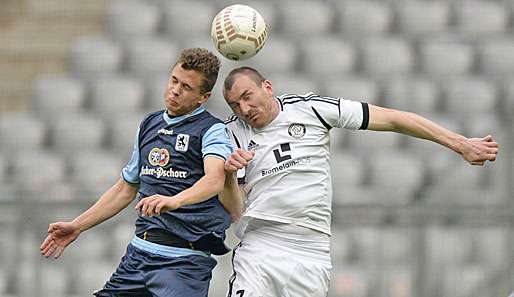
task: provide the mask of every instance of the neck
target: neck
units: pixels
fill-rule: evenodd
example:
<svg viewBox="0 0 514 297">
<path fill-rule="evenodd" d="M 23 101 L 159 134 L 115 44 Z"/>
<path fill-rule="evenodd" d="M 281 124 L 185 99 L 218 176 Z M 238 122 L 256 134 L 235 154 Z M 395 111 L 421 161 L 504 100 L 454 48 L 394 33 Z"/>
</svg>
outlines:
<svg viewBox="0 0 514 297">
<path fill-rule="evenodd" d="M 266 126 L 272 122 L 278 115 L 280 111 L 279 103 L 277 101 L 274 97 L 272 97 L 272 101 L 270 117 L 268 121 L 266 122 L 265 126 Z"/>
</svg>

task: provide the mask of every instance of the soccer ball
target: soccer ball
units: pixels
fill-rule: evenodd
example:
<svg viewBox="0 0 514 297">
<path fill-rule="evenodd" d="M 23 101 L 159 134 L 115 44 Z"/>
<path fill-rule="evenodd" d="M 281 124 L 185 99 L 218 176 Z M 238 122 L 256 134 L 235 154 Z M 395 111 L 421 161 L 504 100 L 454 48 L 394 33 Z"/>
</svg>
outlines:
<svg viewBox="0 0 514 297">
<path fill-rule="evenodd" d="M 221 54 L 227 58 L 233 60 L 245 60 L 255 55 L 261 50 L 267 39 L 267 30 L 265 21 L 257 11 L 249 6 L 236 4 L 226 7 L 217 14 L 213 21 L 211 29 L 211 35 L 214 45 Z"/>
</svg>

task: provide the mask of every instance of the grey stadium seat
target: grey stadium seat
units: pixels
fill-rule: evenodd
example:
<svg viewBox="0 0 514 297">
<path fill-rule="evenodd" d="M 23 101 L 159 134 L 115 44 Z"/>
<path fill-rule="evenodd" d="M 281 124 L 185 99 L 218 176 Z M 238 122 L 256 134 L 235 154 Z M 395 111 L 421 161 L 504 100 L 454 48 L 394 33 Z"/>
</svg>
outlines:
<svg viewBox="0 0 514 297">
<path fill-rule="evenodd" d="M 409 266 L 405 265 L 390 265 L 385 267 L 387 273 L 383 273 L 380 283 L 381 287 L 380 288 L 381 295 L 385 297 L 393 297 L 401 295 L 406 296 L 415 296 L 414 292 L 415 274 L 414 269 Z"/>
<path fill-rule="evenodd" d="M 395 109 L 414 112 L 417 113 L 432 113 L 438 110 L 440 97 L 439 89 L 435 82 L 426 78 L 421 77 L 403 76 L 397 76 L 386 81 L 384 85 L 384 99 L 383 106 Z"/>
<path fill-rule="evenodd" d="M 345 296 L 360 297 L 364 297 L 369 296 L 370 292 L 372 291 L 373 283 L 372 273 L 371 273 L 361 266 L 345 265 L 344 268 L 336 266 L 332 274 L 331 281 L 332 284 L 329 293 L 329 297 Z"/>
<path fill-rule="evenodd" d="M 397 133 L 387 132 L 367 131 L 369 130 L 361 131 L 359 130 L 349 134 L 347 140 L 348 138 L 349 147 L 353 149 L 355 152 L 366 153 L 366 154 L 380 150 L 388 149 L 392 150 L 396 149 L 400 147 L 401 139 L 401 135 Z"/>
<path fill-rule="evenodd" d="M 107 27 L 110 34 L 114 39 L 121 40 L 127 40 L 139 36 L 152 35 L 157 33 L 157 31 L 160 19 L 160 12 L 158 6 L 139 0 L 117 0 L 110 3 L 107 14 Z"/>
<path fill-rule="evenodd" d="M 514 79 L 506 79 L 504 83 L 504 89 L 505 97 L 506 101 L 505 104 L 507 108 L 507 113 L 510 115 L 514 115 Z"/>
<path fill-rule="evenodd" d="M 79 150 L 88 150 L 98 148 L 104 144 L 105 138 L 105 125 L 100 119 L 92 115 L 83 113 L 70 114 L 72 113 L 58 115 L 51 124 L 52 128 L 52 135 L 54 148 L 61 152 L 68 154 L 72 154 Z"/>
<path fill-rule="evenodd" d="M 422 68 L 424 72 L 438 79 L 442 79 L 442 77 L 450 75 L 464 75 L 469 73 L 474 65 L 474 53 L 473 49 L 470 45 L 457 41 L 439 40 L 428 40 L 422 43 L 420 50 L 421 62 Z"/>
<path fill-rule="evenodd" d="M 303 66 L 304 70 L 314 75 L 337 75 L 350 72 L 353 70 L 356 58 L 356 54 L 352 45 L 332 35 L 311 37 L 308 43 L 302 44 L 303 50 Z"/>
<path fill-rule="evenodd" d="M 20 149 L 38 149 L 42 147 L 46 140 L 47 128 L 42 121 L 37 118 L 34 114 L 23 112 L 11 112 L 9 113 L 2 113 L 0 120 L 0 132 L 1 146 L 2 150 L 13 149 L 19 150 Z"/>
<path fill-rule="evenodd" d="M 112 153 L 104 150 L 91 150 L 84 152 L 79 152 L 69 157 L 72 168 L 72 180 L 81 187 L 84 191 L 92 193 L 90 199 L 94 200 L 98 198 L 94 194 L 98 195 L 103 193 L 119 179 L 121 171 L 126 162 L 128 162 L 129 158 L 125 156 L 121 156 L 116 153 Z"/>
<path fill-rule="evenodd" d="M 373 104 L 378 103 L 379 97 L 379 87 L 373 80 L 363 77 L 344 76 L 344 77 L 328 79 L 322 82 L 323 91 L 323 95 L 326 96 L 334 97 L 357 101 L 366 102 Z"/>
<path fill-rule="evenodd" d="M 284 1 L 280 1 L 279 4 L 281 27 L 283 33 L 289 36 L 293 36 L 303 38 L 310 38 L 317 35 L 321 35 L 327 33 L 332 29 L 334 17 L 334 13 L 330 5 L 320 1 L 294 0 L 288 0 Z"/>
<path fill-rule="evenodd" d="M 275 36 L 268 39 L 267 43 L 259 53 L 258 55 L 251 59 L 246 63 L 260 71 L 265 77 L 278 72 L 283 72 L 294 71 L 298 63 L 299 55 L 299 51 L 296 45 L 291 40 L 284 36 Z"/>
<path fill-rule="evenodd" d="M 311 92 L 319 94 L 319 90 L 317 84 L 312 80 L 300 75 L 296 75 L 292 73 L 279 73 L 269 75 L 269 79 L 273 84 L 273 91 L 274 95 L 293 94 L 297 94 L 302 95 Z"/>
<path fill-rule="evenodd" d="M 71 49 L 71 66 L 73 74 L 74 74 L 80 77 L 90 78 L 108 73 L 113 73 L 119 70 L 121 66 L 123 55 L 121 47 L 111 40 L 101 36 L 89 36 L 87 37 L 83 37 L 73 42 Z"/>
<path fill-rule="evenodd" d="M 488 40 L 480 47 L 480 69 L 490 76 L 496 76 L 501 77 L 507 74 L 514 74 L 514 40 L 506 38 L 504 39 L 496 39 Z"/>
<path fill-rule="evenodd" d="M 330 162 L 332 174 L 332 181 L 334 189 L 334 193 L 338 193 L 338 195 L 344 195 L 344 190 L 347 185 L 361 185 L 364 181 L 366 170 L 366 165 L 359 156 L 355 156 L 347 152 L 344 152 L 340 150 L 332 150 L 330 158 Z M 330 132 L 333 133 L 342 132 L 340 131 Z"/>
<path fill-rule="evenodd" d="M 86 87 L 82 81 L 69 77 L 47 76 L 45 77 L 41 77 L 33 82 L 32 91 L 32 107 L 37 113 L 46 117 L 50 116 L 54 116 L 56 112 L 75 112 L 80 110 L 84 104 L 86 92 Z"/>
<path fill-rule="evenodd" d="M 8 164 L 6 156 L 0 152 L 0 182 L 2 185 L 6 183 L 7 181 L 7 174 Z"/>
<path fill-rule="evenodd" d="M 192 37 L 201 35 L 206 36 L 210 36 L 210 32 L 212 21 L 217 12 L 218 12 L 212 1 L 202 1 L 194 0 L 190 1 L 182 0 L 172 0 L 163 5 L 164 15 L 164 24 L 166 32 L 171 37 L 175 38 L 188 39 Z M 189 17 L 192 11 L 194 13 L 194 18 Z"/>
<path fill-rule="evenodd" d="M 363 68 L 365 72 L 371 75 L 375 75 L 382 76 L 394 74 L 407 73 L 412 69 L 414 57 L 410 44 L 405 40 L 389 37 L 377 37 L 375 38 L 369 38 L 361 44 L 361 49 L 363 57 Z"/>
<path fill-rule="evenodd" d="M 164 98 L 167 87 L 168 82 L 170 75 L 168 72 L 163 74 L 153 75 L 150 79 L 145 82 L 146 86 L 146 92 L 147 102 L 146 107 L 151 110 L 157 110 L 164 109 Z"/>
<path fill-rule="evenodd" d="M 178 57 L 179 49 L 177 45 L 162 38 L 154 37 L 140 37 L 132 40 L 127 46 L 128 62 L 128 69 L 131 73 L 140 77 L 146 77 L 167 72 L 171 72 L 172 67 Z"/>
<path fill-rule="evenodd" d="M 43 191 L 47 190 L 49 186 L 64 181 L 67 173 L 64 160 L 55 154 L 44 151 L 26 151 L 22 150 L 15 153 L 11 165 L 14 179 L 19 186 L 24 190 L 36 190 Z"/>
<path fill-rule="evenodd" d="M 336 18 L 339 22 L 339 30 L 349 37 L 362 38 L 362 36 L 376 35 L 380 35 L 389 31 L 392 23 L 392 11 L 387 3 L 376 1 L 362 1 L 353 0 L 349 1 L 345 1 L 337 8 L 338 14 Z"/>
<path fill-rule="evenodd" d="M 132 112 L 136 112 L 141 109 L 144 98 L 144 84 L 139 80 L 125 76 L 106 76 L 94 81 L 91 86 L 91 92 L 92 106 L 95 111 L 109 116 L 114 116 L 115 113 Z"/>
<path fill-rule="evenodd" d="M 392 195 L 384 202 L 404 202 L 401 200 L 411 200 L 415 197 L 413 195 L 420 189 L 423 184 L 425 175 L 424 168 L 421 158 L 415 156 L 405 152 L 394 150 L 381 149 L 379 152 L 372 154 L 367 159 L 370 166 L 370 183 L 376 186 L 392 193 L 399 193 L 405 197 L 398 197 L 401 195 Z M 402 190 L 397 192 L 400 188 Z"/>
<path fill-rule="evenodd" d="M 450 80 L 442 86 L 445 93 L 445 99 L 444 101 L 447 111 L 453 114 L 471 114 L 479 112 L 495 112 L 497 107 L 498 99 L 497 89 L 494 84 L 493 84 L 484 78 L 478 77 L 463 77 Z"/>
<path fill-rule="evenodd" d="M 71 279 L 70 274 L 67 267 L 62 263 L 51 263 L 47 262 L 40 265 L 41 273 L 41 278 L 40 282 L 41 288 L 41 292 L 37 295 L 43 297 L 66 296 Z"/>
<path fill-rule="evenodd" d="M 413 1 L 406 1 L 398 4 L 395 7 L 397 11 L 398 24 L 402 32 L 410 36 L 417 36 L 444 32 L 449 29 L 447 27 L 449 22 L 450 10 L 447 1 L 424 1 L 417 0 Z"/>
<path fill-rule="evenodd" d="M 465 36 L 474 37 L 486 36 L 492 34 L 504 32 L 509 21 L 508 11 L 502 3 L 497 1 L 486 1 L 467 0 L 463 1 L 458 1 L 454 2 L 453 8 L 455 11 L 458 31 Z"/>
<path fill-rule="evenodd" d="M 111 263 L 114 261 L 91 261 L 91 259 L 97 258 L 97 256 L 93 256 L 90 258 L 90 262 L 82 264 L 82 265 L 76 269 L 80 271 L 79 280 L 77 283 L 77 296 L 86 296 L 91 295 L 91 293 L 103 287 L 103 286 L 117 267 L 117 263 Z"/>
<path fill-rule="evenodd" d="M 119 113 L 114 115 L 107 121 L 109 126 L 109 141 L 112 149 L 118 153 L 124 160 L 129 160 L 132 152 L 135 140 L 137 130 L 141 121 L 145 118 L 145 114 L 140 112 L 133 113 L 132 111 L 128 113 Z"/>
<path fill-rule="evenodd" d="M 509 231 L 504 227 L 498 227 L 490 226 L 492 227 L 487 227 L 481 230 L 477 230 L 473 239 L 476 248 L 475 261 L 483 266 L 483 267 L 493 269 L 501 267 L 507 263 L 507 259 L 511 258 L 511 246 L 509 242 Z"/>
</svg>

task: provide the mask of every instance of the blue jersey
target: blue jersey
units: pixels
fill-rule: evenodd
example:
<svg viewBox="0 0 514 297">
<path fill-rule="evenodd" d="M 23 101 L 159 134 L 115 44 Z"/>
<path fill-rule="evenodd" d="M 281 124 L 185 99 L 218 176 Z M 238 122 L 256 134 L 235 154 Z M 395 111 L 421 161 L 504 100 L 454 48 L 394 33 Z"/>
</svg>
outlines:
<svg viewBox="0 0 514 297">
<path fill-rule="evenodd" d="M 223 122 L 200 107 L 190 114 L 178 117 L 169 117 L 165 111 L 160 111 L 149 114 L 141 123 L 137 135 L 132 159 L 122 172 L 122 176 L 126 182 L 139 185 L 139 199 L 156 194 L 171 196 L 191 187 L 205 174 L 203 159 L 208 156 L 214 156 L 225 160 L 232 151 L 232 147 Z M 157 216 L 149 217 L 139 216 L 136 222 L 136 234 L 141 234 L 151 229 L 163 229 L 190 242 L 196 242 L 203 246 L 208 246 L 214 251 L 226 250 L 223 242 L 225 238 L 225 230 L 230 226 L 230 217 L 221 204 L 217 195 L 201 203 L 185 206 L 172 211 L 164 212 Z"/>
</svg>

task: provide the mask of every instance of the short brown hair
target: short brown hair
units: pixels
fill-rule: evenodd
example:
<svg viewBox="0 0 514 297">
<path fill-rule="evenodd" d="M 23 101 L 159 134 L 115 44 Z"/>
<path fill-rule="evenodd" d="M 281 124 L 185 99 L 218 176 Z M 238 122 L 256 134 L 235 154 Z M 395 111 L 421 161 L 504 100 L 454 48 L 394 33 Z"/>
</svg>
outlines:
<svg viewBox="0 0 514 297">
<path fill-rule="evenodd" d="M 204 75 L 204 79 L 201 88 L 201 90 L 203 93 L 211 91 L 215 85 L 220 67 L 220 61 L 214 54 L 207 50 L 203 48 L 189 48 L 183 50 L 180 54 L 175 65 L 181 64 L 182 68 L 186 70 L 195 70 L 199 72 Z"/>
<path fill-rule="evenodd" d="M 224 93 L 225 91 L 229 91 L 231 90 L 235 80 L 235 77 L 240 74 L 248 76 L 257 86 L 261 86 L 259 85 L 266 80 L 264 76 L 255 69 L 247 66 L 242 66 L 244 67 L 239 67 L 234 69 L 229 73 L 225 79 L 224 84 Z"/>
</svg>

